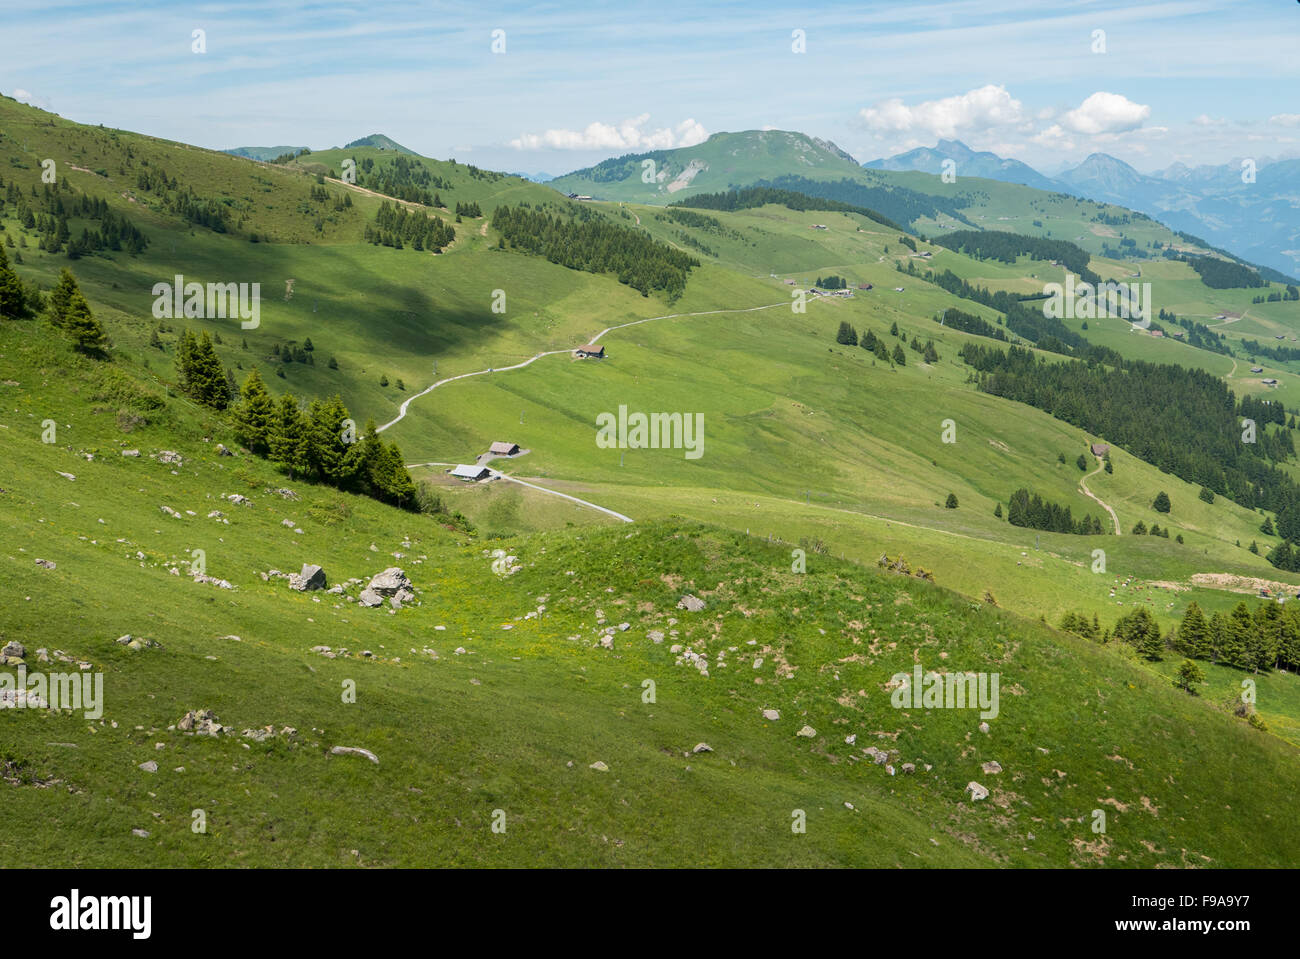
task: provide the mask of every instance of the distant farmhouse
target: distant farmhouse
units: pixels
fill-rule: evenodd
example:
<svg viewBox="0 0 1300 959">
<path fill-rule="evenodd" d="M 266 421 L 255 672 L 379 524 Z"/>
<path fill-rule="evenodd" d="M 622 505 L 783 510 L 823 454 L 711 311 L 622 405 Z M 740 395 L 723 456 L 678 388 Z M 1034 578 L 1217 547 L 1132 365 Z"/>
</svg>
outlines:
<svg viewBox="0 0 1300 959">
<path fill-rule="evenodd" d="M 873 287 L 871 283 L 861 283 L 863 284 L 858 284 L 857 289 L 860 290 L 871 290 Z"/>
<path fill-rule="evenodd" d="M 594 198 L 589 195 L 582 195 L 575 193 L 570 193 L 566 196 L 571 200 L 582 201 L 590 201 Z"/>
<path fill-rule="evenodd" d="M 1265 385 L 1271 386 L 1275 386 L 1278 384 L 1278 380 L 1274 378 L 1267 378 L 1260 381 Z"/>
<path fill-rule="evenodd" d="M 1263 372 L 1263 367 L 1252 367 L 1251 370 L 1252 373 L 1259 373 Z"/>
<path fill-rule="evenodd" d="M 603 346 L 596 344 L 589 344 L 578 348 L 573 352 L 579 358 L 596 358 L 601 359 L 605 358 L 605 352 Z"/>
<path fill-rule="evenodd" d="M 450 471 L 450 475 L 456 478 L 467 481 L 475 482 L 491 475 L 490 470 L 486 466 L 468 465 L 461 465 L 457 466 Z"/>
<path fill-rule="evenodd" d="M 489 453 L 498 456 L 513 456 L 519 453 L 520 448 L 517 444 L 499 441 L 490 444 Z"/>
<path fill-rule="evenodd" d="M 1108 454 L 1110 448 L 1108 444 L 1102 443 L 1092 443 L 1090 449 L 1093 455 L 1098 456 L 1104 456 Z"/>
</svg>

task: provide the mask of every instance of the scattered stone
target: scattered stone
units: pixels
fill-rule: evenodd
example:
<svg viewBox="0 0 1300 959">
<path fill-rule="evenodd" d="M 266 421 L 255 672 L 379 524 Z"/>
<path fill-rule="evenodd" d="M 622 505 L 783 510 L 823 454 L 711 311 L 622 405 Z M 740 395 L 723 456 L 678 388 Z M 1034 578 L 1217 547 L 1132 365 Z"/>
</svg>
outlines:
<svg viewBox="0 0 1300 959">
<path fill-rule="evenodd" d="M 325 589 L 327 584 L 326 575 L 320 566 L 311 564 L 304 564 L 299 574 L 291 574 L 289 578 L 289 584 L 292 589 L 299 591 L 318 590 Z"/>
<path fill-rule="evenodd" d="M 16 641 L 8 641 L 0 651 L 0 656 L 8 658 L 16 658 L 21 659 L 26 657 L 26 649 L 22 644 Z"/>
<path fill-rule="evenodd" d="M 597 761 L 589 765 L 590 769 L 601 772 L 609 772 L 609 767 L 602 761 Z"/>
<path fill-rule="evenodd" d="M 982 764 L 982 771 L 988 774 L 996 774 L 1001 772 L 1002 768 L 997 761 L 989 761 Z"/>
<path fill-rule="evenodd" d="M 911 774 L 915 773 L 915 765 L 912 763 L 903 763 L 900 768 L 904 774 Z"/>
<path fill-rule="evenodd" d="M 145 772 L 154 773 L 158 772 L 158 765 L 156 761 L 149 760 L 138 765 L 138 768 Z"/>
<path fill-rule="evenodd" d="M 978 727 L 979 731 L 985 734 L 989 734 L 990 730 L 989 724 L 986 722 L 981 722 Z"/>
<path fill-rule="evenodd" d="M 810 738 L 816 737 L 816 733 L 815 729 L 808 725 L 804 725 L 795 735 L 799 737 Z"/>
<path fill-rule="evenodd" d="M 246 506 L 251 505 L 251 500 L 247 497 L 241 494 L 228 494 L 222 497 L 233 505 Z"/>
<path fill-rule="evenodd" d="M 358 755 L 366 758 L 376 764 L 380 763 L 377 756 L 373 753 L 363 748 L 355 747 L 335 746 L 331 748 L 332 755 Z"/>
<path fill-rule="evenodd" d="M 978 801 L 986 799 L 989 795 L 988 789 L 974 781 L 968 783 L 965 791 L 971 794 L 972 801 Z"/>
<path fill-rule="evenodd" d="M 74 474 L 69 473 L 61 471 L 55 471 L 59 475 L 71 481 L 75 481 L 76 478 Z"/>
<path fill-rule="evenodd" d="M 664 639 L 664 632 L 660 630 L 650 630 L 647 635 L 652 642 L 656 644 L 661 644 Z"/>
<path fill-rule="evenodd" d="M 374 576 L 369 583 L 369 589 L 386 596 L 391 596 L 404 589 L 410 591 L 411 584 L 401 568 L 391 567 Z"/>
<path fill-rule="evenodd" d="M 165 505 L 160 506 L 160 510 L 167 515 L 173 518 L 180 519 L 182 518 L 180 513 Z"/>
<path fill-rule="evenodd" d="M 701 611 L 705 609 L 705 605 L 704 601 L 693 595 L 688 594 L 682 597 L 677 604 L 677 608 L 693 612 Z"/>
<path fill-rule="evenodd" d="M 774 709 L 764 709 L 762 712 L 763 718 L 770 721 L 778 721 L 780 718 L 780 714 L 778 710 Z"/>
<path fill-rule="evenodd" d="M 148 838 L 150 835 L 149 831 L 142 829 L 132 829 L 132 835 L 137 837 L 144 838 Z"/>
<path fill-rule="evenodd" d="M 712 747 L 706 743 L 700 742 L 693 748 L 692 753 L 697 754 L 704 753 L 713 751 Z"/>
<path fill-rule="evenodd" d="M 189 711 L 176 725 L 177 729 L 184 732 L 191 732 L 197 735 L 215 736 L 233 731 L 217 722 L 211 709 Z"/>
<path fill-rule="evenodd" d="M 612 636 L 606 635 L 600 636 L 599 645 L 603 648 L 612 650 L 614 648 Z"/>
<path fill-rule="evenodd" d="M 626 631 L 630 628 L 630 623 L 626 622 L 623 622 L 618 625 L 617 629 L 621 632 Z"/>
<path fill-rule="evenodd" d="M 856 740 L 856 734 L 852 734 L 847 736 L 845 740 L 846 744 L 851 746 L 855 744 Z"/>
<path fill-rule="evenodd" d="M 383 596 L 371 589 L 367 588 L 361 592 L 358 599 L 363 606 L 370 607 L 376 607 L 382 605 L 384 600 Z"/>
<path fill-rule="evenodd" d="M 183 459 L 181 455 L 175 451 L 165 450 L 161 450 L 158 455 L 159 461 L 166 464 L 182 465 Z"/>
<path fill-rule="evenodd" d="M 45 569 L 52 570 L 57 569 L 56 564 L 52 561 L 46 560 L 38 557 L 35 561 L 35 565 Z"/>
<path fill-rule="evenodd" d="M 141 452 L 137 449 L 127 449 L 121 451 L 121 455 L 125 457 L 139 457 Z"/>
<path fill-rule="evenodd" d="M 227 448 L 223 443 L 217 443 L 216 450 L 218 456 L 229 457 L 234 455 L 231 450 Z"/>
</svg>

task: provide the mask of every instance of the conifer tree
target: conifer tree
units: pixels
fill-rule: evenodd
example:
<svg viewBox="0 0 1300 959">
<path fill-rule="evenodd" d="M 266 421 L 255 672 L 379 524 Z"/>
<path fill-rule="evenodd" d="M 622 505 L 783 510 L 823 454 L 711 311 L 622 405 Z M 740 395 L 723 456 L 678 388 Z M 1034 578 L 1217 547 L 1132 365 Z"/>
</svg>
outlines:
<svg viewBox="0 0 1300 959">
<path fill-rule="evenodd" d="M 272 431 L 276 424 L 276 410 L 275 403 L 258 371 L 255 367 L 247 377 L 241 391 L 242 402 L 235 408 L 234 413 L 237 434 L 242 442 L 256 455 L 265 456 L 270 452 Z"/>
<path fill-rule="evenodd" d="M 64 327 L 72 340 L 75 349 L 88 355 L 101 357 L 107 354 L 108 338 L 101 324 L 94 316 L 87 301 L 80 291 L 76 290 L 72 295 L 67 308 Z"/>
<path fill-rule="evenodd" d="M 21 280 L 9 264 L 7 255 L 0 246 L 0 319 L 22 319 L 31 316 Z"/>
</svg>

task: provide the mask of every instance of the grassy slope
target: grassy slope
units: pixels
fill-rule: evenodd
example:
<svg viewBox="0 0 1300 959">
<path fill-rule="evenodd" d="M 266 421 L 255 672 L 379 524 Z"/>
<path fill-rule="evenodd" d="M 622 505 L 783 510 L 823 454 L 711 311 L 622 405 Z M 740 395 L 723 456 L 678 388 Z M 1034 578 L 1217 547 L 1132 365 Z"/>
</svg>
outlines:
<svg viewBox="0 0 1300 959">
<path fill-rule="evenodd" d="M 297 503 L 264 492 L 286 481 L 260 462 L 217 458 L 205 437 L 229 439 L 183 402 L 173 400 L 160 422 L 122 438 L 98 393 L 98 371 L 28 330 L 0 330 L 0 353 L 19 386 L 3 387 L 5 638 L 68 652 L 105 672 L 104 722 L 25 711 L 7 712 L 5 810 L 0 846 L 8 856 L 89 865 L 745 865 L 1283 865 L 1300 855 L 1289 830 L 1265 828 L 1300 782 L 1295 749 L 1173 689 L 1164 678 L 1115 654 L 911 579 L 879 575 L 814 554 L 805 575 L 788 573 L 788 551 L 708 527 L 661 523 L 507 541 L 524 568 L 505 580 L 492 575 L 482 549 L 418 517 L 296 483 Z M 985 738 L 972 711 L 893 710 L 882 684 L 917 661 L 933 667 L 999 671 L 1002 709 Z M 260 581 L 258 570 L 322 561 L 334 582 L 400 563 L 419 587 L 421 604 L 390 614 Z M 299 735 L 262 744 L 188 737 L 166 727 L 199 706 L 236 728 L 293 725 Z M 168 575 L 165 567 L 203 547 L 210 572 L 238 585 L 231 592 Z M 866 745 L 895 750 L 919 772 L 892 776 L 862 757 Z M 594 645 L 597 610 L 632 625 L 609 652 Z M 673 662 L 672 641 L 706 653 L 711 676 Z M 130 652 L 112 641 L 126 631 L 162 642 L 162 648 Z M 326 754 L 336 743 L 373 749 L 381 764 Z M 51 410 L 59 416 L 58 444 L 41 444 L 38 423 Z M 165 443 L 186 457 L 174 471 L 146 455 Z M 703 614 L 672 609 L 684 591 L 706 597 Z M 347 646 L 352 655 L 331 661 L 309 652 L 312 645 Z M 962 798 L 971 779 L 993 790 L 981 805 Z M 237 490 L 253 497 L 252 507 L 231 507 L 217 497 Z M 193 809 L 208 811 L 207 835 L 190 831 Z M 808 813 L 807 835 L 790 833 L 793 809 Z M 1109 814 L 1106 836 L 1091 833 L 1094 808 Z M 357 703 L 341 703 L 343 681 L 357 682 Z M 656 703 L 641 702 L 643 679 L 656 681 Z M 198 514 L 177 521 L 160 513 L 160 504 Z M 494 809 L 507 814 L 505 835 L 490 831 Z M 118 455 L 125 441 L 147 453 L 137 460 Z M 228 513 L 229 526 L 204 517 L 212 507 Z M 300 536 L 279 524 L 287 514 L 305 530 Z M 58 562 L 53 572 L 34 566 L 35 555 Z M 779 708 L 781 721 L 764 723 L 762 708 Z M 657 646 L 646 632 L 678 630 Z M 818 731 L 810 741 L 793 735 L 805 723 Z M 713 753 L 688 754 L 702 740 Z"/>
</svg>

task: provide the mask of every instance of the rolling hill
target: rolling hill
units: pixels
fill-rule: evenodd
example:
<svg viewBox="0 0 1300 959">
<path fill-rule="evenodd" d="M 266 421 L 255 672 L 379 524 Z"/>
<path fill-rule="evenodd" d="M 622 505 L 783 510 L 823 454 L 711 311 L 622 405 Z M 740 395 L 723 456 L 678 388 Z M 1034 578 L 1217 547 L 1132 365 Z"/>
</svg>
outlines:
<svg viewBox="0 0 1300 959">
<path fill-rule="evenodd" d="M 1134 211 L 994 180 L 864 169 L 832 144 L 774 130 L 718 135 L 694 148 L 615 159 L 544 186 L 470 165 L 416 156 L 378 135 L 276 164 L 66 120 L 0 99 L 0 239 L 18 279 L 47 300 L 69 267 L 112 343 L 99 358 L 76 351 L 50 311 L 0 320 L 4 607 L 0 643 L 25 664 L 84 662 L 106 679 L 104 716 L 15 709 L 0 759 L 7 799 L 0 849 L 85 865 L 700 865 L 1194 866 L 1283 865 L 1297 857 L 1288 830 L 1265 828 L 1300 778 L 1300 685 L 1292 669 L 1208 663 L 1200 696 L 1174 688 L 1177 649 L 1154 658 L 1109 632 L 1138 609 L 1171 635 L 1192 605 L 1226 617 L 1260 588 L 1300 592 L 1300 575 L 1268 564 L 1285 510 L 1261 509 L 1242 488 L 1205 499 L 1199 479 L 1160 469 L 1150 436 L 1127 445 L 1072 425 L 1078 416 L 1000 397 L 968 359 L 967 347 L 1019 348 L 1037 364 L 1191 369 L 1234 392 L 1282 402 L 1300 386 L 1300 302 L 1254 302 L 1262 288 L 1210 288 L 1187 261 L 1159 256 L 1156 246 L 1208 252 Z M 253 451 L 236 416 L 200 402 L 178 374 L 185 330 L 209 334 L 218 364 L 239 382 L 258 368 L 275 401 L 341 399 L 358 423 L 379 423 L 422 493 L 404 509 L 316 481 Z M 1177 315 L 1143 331 L 1120 319 L 1068 317 L 1057 330 L 1082 346 L 1013 331 L 1011 316 L 958 287 L 1036 297 L 1067 270 L 1044 256 L 977 256 L 922 239 L 972 227 L 1069 241 L 1098 276 L 1151 281 L 1155 306 Z M 897 677 L 914 668 L 1001 677 L 998 714 L 896 706 Z M 260 283 L 259 326 L 217 315 L 157 316 L 153 287 L 180 272 L 200 283 Z M 596 426 L 622 409 L 701 417 L 700 457 L 678 445 L 602 444 Z M 1119 524 L 1086 536 L 1010 524 L 1008 507 L 1018 489 Z M 802 199 L 723 209 L 665 204 L 765 181 Z M 626 250 L 683 265 L 684 286 L 635 289 Z M 363 587 L 393 565 L 412 581 L 409 601 L 363 606 Z M 501 440 L 526 452 L 490 462 L 500 478 L 469 484 L 448 476 Z M 401 241 L 394 211 L 455 231 L 437 251 Z M 319 564 L 331 590 L 293 590 L 284 574 Z M 189 736 L 181 718 L 206 709 L 230 732 Z M 148 239 L 138 250 L 103 240 L 120 216 Z M 1213 350 L 1181 342 L 1178 318 L 1206 326 Z M 1253 724 L 1237 710 L 1243 677 L 1261 690 Z M 1057 627 L 1069 613 L 1100 621 L 1105 638 Z M 1279 445 L 1296 432 L 1285 416 L 1260 430 Z M 894 838 L 864 843 L 861 815 Z M 596 339 L 607 351 L 599 361 L 572 352 Z M 57 183 L 40 180 L 45 157 L 57 158 Z M 208 834 L 190 831 L 194 809 L 206 812 Z M 1109 439 L 1109 469 L 1087 451 Z M 903 232 L 843 203 L 898 219 Z M 1133 535 L 1137 522 L 1175 535 Z"/>
</svg>

